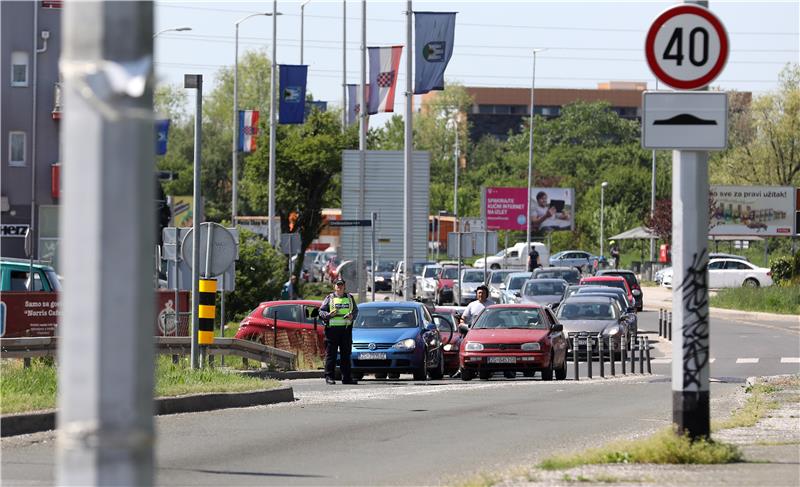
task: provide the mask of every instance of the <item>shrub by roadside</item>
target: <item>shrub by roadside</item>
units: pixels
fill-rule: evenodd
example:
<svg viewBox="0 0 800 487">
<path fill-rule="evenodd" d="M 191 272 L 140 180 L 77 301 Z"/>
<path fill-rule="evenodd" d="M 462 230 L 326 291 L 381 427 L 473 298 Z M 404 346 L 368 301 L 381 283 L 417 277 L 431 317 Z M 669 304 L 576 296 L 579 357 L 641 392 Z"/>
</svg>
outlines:
<svg viewBox="0 0 800 487">
<path fill-rule="evenodd" d="M 710 299 L 710 306 L 715 307 L 748 311 L 800 315 L 800 285 L 795 286 L 773 286 L 761 288 L 737 288 L 723 289 Z"/>
</svg>

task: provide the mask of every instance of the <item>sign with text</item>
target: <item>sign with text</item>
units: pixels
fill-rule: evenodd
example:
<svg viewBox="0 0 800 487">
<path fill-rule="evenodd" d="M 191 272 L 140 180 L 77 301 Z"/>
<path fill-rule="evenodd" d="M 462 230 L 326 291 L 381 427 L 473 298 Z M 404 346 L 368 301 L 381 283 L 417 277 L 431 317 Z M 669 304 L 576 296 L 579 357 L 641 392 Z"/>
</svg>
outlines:
<svg viewBox="0 0 800 487">
<path fill-rule="evenodd" d="M 710 190 L 713 206 L 709 235 L 716 236 L 745 236 L 749 235 L 764 236 L 793 236 L 798 230 L 794 228 L 795 194 L 795 188 L 789 187 L 761 186 L 724 186 L 712 185 Z"/>
<path fill-rule="evenodd" d="M 361 226 L 366 227 L 371 227 L 371 220 L 367 219 L 363 220 L 328 220 L 328 227 L 357 227 Z"/>
<path fill-rule="evenodd" d="M 511 188 L 491 187 L 485 189 L 484 208 L 486 215 L 488 230 L 527 230 L 527 224 L 526 215 L 530 207 L 531 228 L 534 232 L 542 229 L 561 230 L 569 230 L 574 228 L 574 190 L 570 188 L 531 188 L 531 205 L 526 205 L 527 193 L 527 188 Z"/>
</svg>

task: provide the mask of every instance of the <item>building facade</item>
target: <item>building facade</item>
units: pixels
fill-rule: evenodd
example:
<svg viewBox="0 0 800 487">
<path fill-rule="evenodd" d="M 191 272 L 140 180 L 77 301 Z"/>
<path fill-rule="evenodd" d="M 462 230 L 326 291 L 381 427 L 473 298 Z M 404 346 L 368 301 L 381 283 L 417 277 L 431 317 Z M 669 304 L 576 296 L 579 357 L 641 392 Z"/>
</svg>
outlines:
<svg viewBox="0 0 800 487">
<path fill-rule="evenodd" d="M 469 113 L 465 114 L 470 127 L 470 140 L 477 141 L 487 134 L 503 140 L 511 133 L 518 133 L 523 127 L 524 119 L 530 115 L 531 88 L 471 87 L 464 88 L 474 101 Z M 547 118 L 554 118 L 559 116 L 564 106 L 578 101 L 589 102 L 605 101 L 611 105 L 611 109 L 624 118 L 638 121 L 641 117 L 642 92 L 647 89 L 646 83 L 620 82 L 599 83 L 597 89 L 535 88 L 534 113 Z M 433 91 L 423 96 L 422 105 L 433 102 L 438 92 Z"/>
<path fill-rule="evenodd" d="M 61 1 L 0 2 L 0 112 L 0 183 L 2 194 L 2 211 L 0 215 L 0 256 L 26 258 L 25 233 L 31 231 L 31 251 L 34 258 L 52 262 L 56 267 L 58 262 L 58 239 L 60 183 L 59 119 L 61 115 L 59 73 L 58 65 L 61 49 Z"/>
</svg>

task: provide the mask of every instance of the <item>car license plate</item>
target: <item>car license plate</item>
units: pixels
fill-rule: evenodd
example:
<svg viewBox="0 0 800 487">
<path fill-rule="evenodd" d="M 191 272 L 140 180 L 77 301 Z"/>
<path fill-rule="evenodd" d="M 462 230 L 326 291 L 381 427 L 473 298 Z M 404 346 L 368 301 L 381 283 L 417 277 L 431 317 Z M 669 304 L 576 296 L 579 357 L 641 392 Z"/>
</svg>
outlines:
<svg viewBox="0 0 800 487">
<path fill-rule="evenodd" d="M 495 357 L 488 357 L 487 359 L 487 363 L 516 363 L 517 359 L 516 357 L 512 356 L 499 356 Z"/>
<path fill-rule="evenodd" d="M 578 338 L 577 341 L 578 345 L 586 345 L 587 343 L 587 338 L 583 337 L 585 338 Z M 593 347 L 596 343 L 596 341 L 595 339 L 591 339 L 590 342 Z"/>
<path fill-rule="evenodd" d="M 378 352 L 365 352 L 359 354 L 358 357 L 359 360 L 387 360 L 387 354 Z"/>
</svg>

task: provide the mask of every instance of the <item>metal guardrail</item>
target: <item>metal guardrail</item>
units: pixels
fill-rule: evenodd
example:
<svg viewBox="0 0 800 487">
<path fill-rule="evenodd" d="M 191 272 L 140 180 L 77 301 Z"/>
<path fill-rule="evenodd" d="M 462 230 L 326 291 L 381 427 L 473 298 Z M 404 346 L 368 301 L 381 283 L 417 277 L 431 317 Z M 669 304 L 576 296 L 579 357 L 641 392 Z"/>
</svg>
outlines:
<svg viewBox="0 0 800 487">
<path fill-rule="evenodd" d="M 250 341 L 231 338 L 214 338 L 214 344 L 205 346 L 206 354 L 210 356 L 218 355 L 222 356 L 233 355 L 266 363 L 271 363 L 280 368 L 291 370 L 296 367 L 296 354 L 280 349 Z M 4 358 L 20 358 L 28 360 L 34 357 L 56 357 L 58 345 L 58 337 L 34 337 L 32 338 L 6 338 L 0 339 L 0 355 Z M 191 343 L 191 337 L 154 337 L 155 350 L 161 355 L 190 355 Z"/>
<path fill-rule="evenodd" d="M 593 378 L 593 366 L 595 359 L 595 353 L 598 362 L 600 377 L 605 377 L 606 361 L 609 361 L 611 377 L 616 376 L 616 362 L 619 360 L 622 375 L 627 375 L 626 367 L 629 363 L 630 374 L 635 374 L 637 360 L 639 365 L 639 374 L 644 374 L 646 364 L 647 375 L 652 373 L 649 338 L 645 336 L 638 336 L 631 340 L 626 337 L 621 341 L 621 347 L 615 351 L 611 337 L 603 337 L 600 333 L 582 332 L 570 332 L 568 335 L 572 353 L 573 373 L 573 380 L 580 381 L 580 363 L 583 356 L 587 365 L 587 378 Z M 619 359 L 615 358 L 616 351 L 620 354 Z"/>
</svg>

